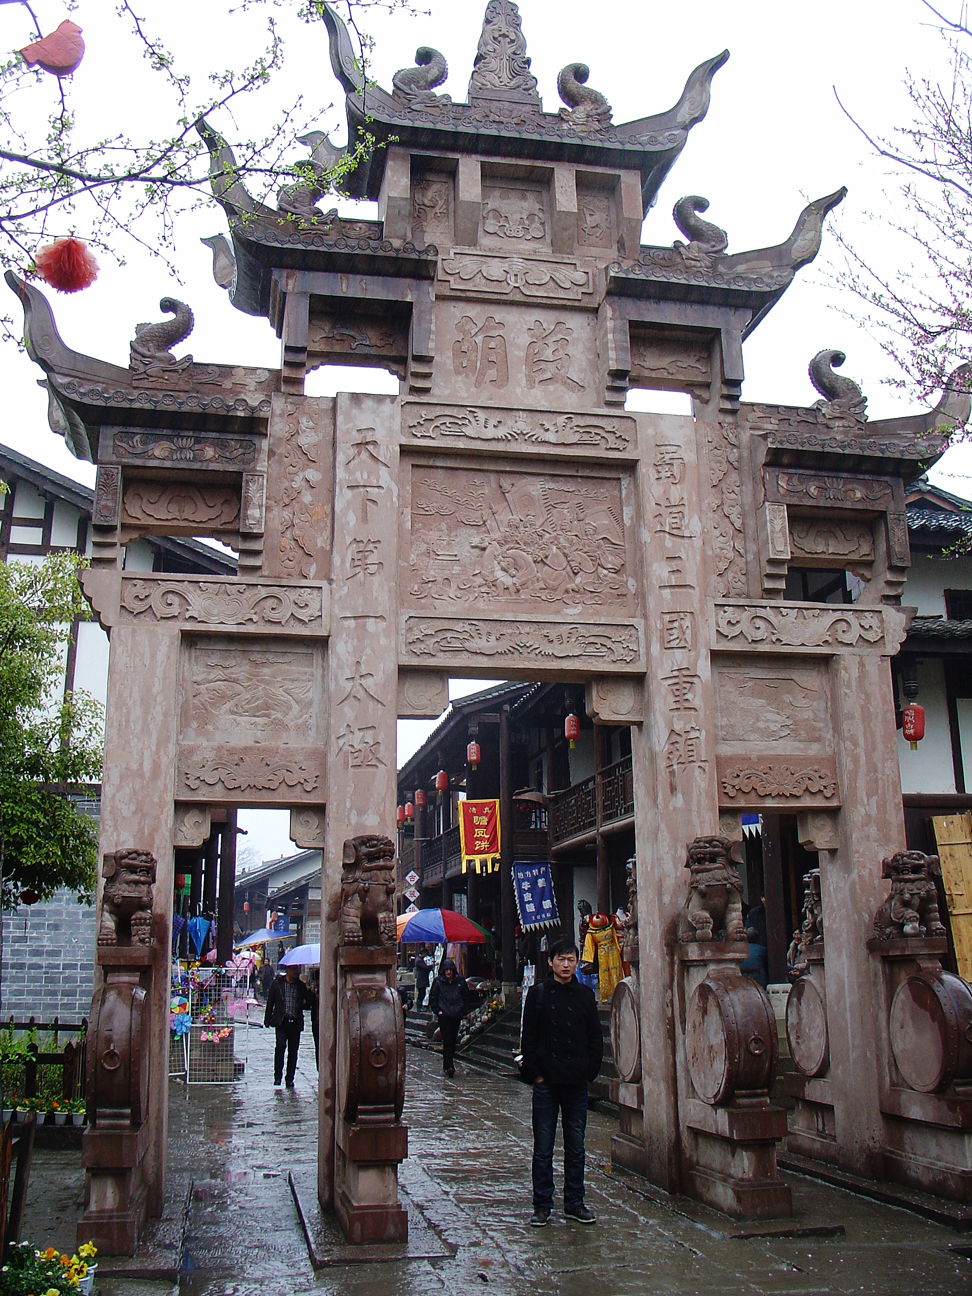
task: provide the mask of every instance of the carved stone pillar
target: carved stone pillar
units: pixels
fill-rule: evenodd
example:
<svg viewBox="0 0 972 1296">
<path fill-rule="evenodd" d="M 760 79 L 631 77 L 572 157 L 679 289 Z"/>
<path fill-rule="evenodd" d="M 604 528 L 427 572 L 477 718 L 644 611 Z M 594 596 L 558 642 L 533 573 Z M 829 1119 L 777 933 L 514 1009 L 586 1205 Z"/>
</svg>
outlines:
<svg viewBox="0 0 972 1296">
<path fill-rule="evenodd" d="M 784 1091 L 794 1102 L 794 1110 L 790 1118 L 787 1147 L 790 1152 L 833 1163 L 837 1160 L 834 1112 L 830 1080 L 830 1059 L 824 950 L 822 945 L 806 953 L 806 970 L 790 989 L 786 1011 L 786 1032 L 790 1055 L 797 1071 L 784 1076 Z"/>
<path fill-rule="evenodd" d="M 347 840 L 377 833 L 395 821 L 396 794 L 395 763 L 398 690 L 397 615 L 398 543 L 398 401 L 382 396 L 340 395 L 336 402 L 332 631 L 328 647 L 329 750 L 322 883 L 320 1072 L 334 1081 L 320 1084 L 318 1190 L 323 1207 L 336 1210 L 348 1234 L 358 1240 L 395 1240 L 405 1236 L 406 1217 L 397 1205 L 395 1163 L 402 1158 L 383 1149 L 380 1174 L 372 1157 L 359 1158 L 361 1139 L 347 1135 L 353 1120 L 334 1107 L 349 1068 L 341 1015 L 347 1012 L 357 973 L 338 957 L 348 940 L 342 940 L 342 861 Z M 366 966 L 367 993 L 394 986 L 394 958 Z M 376 1044 L 391 1058 L 394 1048 L 384 1040 Z"/>
</svg>

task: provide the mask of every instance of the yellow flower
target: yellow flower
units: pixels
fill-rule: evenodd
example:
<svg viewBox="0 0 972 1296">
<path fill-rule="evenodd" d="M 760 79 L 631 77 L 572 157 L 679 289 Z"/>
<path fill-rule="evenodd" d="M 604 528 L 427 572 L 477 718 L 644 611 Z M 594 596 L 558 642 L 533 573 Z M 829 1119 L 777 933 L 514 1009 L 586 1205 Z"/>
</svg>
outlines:
<svg viewBox="0 0 972 1296">
<path fill-rule="evenodd" d="M 88 1242 L 81 1245 L 78 1250 L 78 1254 L 84 1258 L 93 1258 L 97 1253 L 97 1249 L 92 1243 Z"/>
<path fill-rule="evenodd" d="M 46 1296 L 60 1296 L 56 1288 L 49 1288 L 45 1295 Z"/>
</svg>

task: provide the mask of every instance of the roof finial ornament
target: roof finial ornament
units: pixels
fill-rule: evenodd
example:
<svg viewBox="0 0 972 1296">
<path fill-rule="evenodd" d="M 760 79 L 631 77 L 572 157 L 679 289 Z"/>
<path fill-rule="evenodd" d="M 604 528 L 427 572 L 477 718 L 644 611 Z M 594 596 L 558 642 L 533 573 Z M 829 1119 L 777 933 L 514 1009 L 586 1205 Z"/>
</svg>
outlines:
<svg viewBox="0 0 972 1296">
<path fill-rule="evenodd" d="M 437 50 L 431 47 L 422 46 L 417 49 L 415 55 L 415 67 L 401 69 L 393 76 L 393 93 L 395 98 L 402 99 L 415 106 L 451 102 L 450 96 L 434 95 L 434 89 L 443 83 L 449 74 L 446 58 Z"/>
<path fill-rule="evenodd" d="M 685 259 L 702 260 L 725 251 L 728 245 L 727 233 L 712 223 L 702 220 L 697 213 L 706 212 L 710 205 L 709 200 L 699 195 L 689 195 L 678 200 L 673 209 L 673 219 L 679 230 L 689 241 L 687 245 L 676 239 L 673 246 L 680 251 Z"/>
<path fill-rule="evenodd" d="M 815 403 L 814 407 L 820 420 L 831 426 L 848 424 L 848 419 L 857 424 L 864 422 L 867 401 L 860 388 L 853 380 L 834 372 L 834 368 L 842 366 L 847 356 L 839 350 L 824 349 L 818 352 L 811 360 L 808 371 L 810 379 L 815 389 L 824 399 Z"/>
<path fill-rule="evenodd" d="M 579 131 L 597 131 L 607 129 L 612 123 L 612 108 L 604 95 L 586 85 L 590 72 L 589 67 L 582 63 L 570 63 L 558 73 L 557 87 L 561 98 L 568 107 L 559 109 L 561 117 Z"/>
<path fill-rule="evenodd" d="M 485 13 L 481 34 L 468 89 L 469 104 L 479 101 L 503 101 L 529 105 L 539 112 L 541 107 L 536 79 L 531 72 L 519 12 L 513 0 L 489 0 Z"/>
<path fill-rule="evenodd" d="M 161 377 L 181 371 L 192 364 L 192 354 L 176 359 L 170 349 L 187 338 L 194 328 L 194 316 L 188 305 L 172 297 L 162 297 L 158 309 L 174 318 L 155 323 L 141 323 L 136 326 L 136 337 L 130 342 L 130 367 L 136 375 L 147 377 Z"/>
<path fill-rule="evenodd" d="M 298 142 L 311 149 L 311 155 L 298 178 L 292 183 L 281 187 L 277 194 L 279 211 L 303 220 L 315 220 L 325 216 L 315 204 L 329 187 L 329 174 L 347 150 L 334 146 L 325 132 L 314 130 L 298 138 Z"/>
</svg>

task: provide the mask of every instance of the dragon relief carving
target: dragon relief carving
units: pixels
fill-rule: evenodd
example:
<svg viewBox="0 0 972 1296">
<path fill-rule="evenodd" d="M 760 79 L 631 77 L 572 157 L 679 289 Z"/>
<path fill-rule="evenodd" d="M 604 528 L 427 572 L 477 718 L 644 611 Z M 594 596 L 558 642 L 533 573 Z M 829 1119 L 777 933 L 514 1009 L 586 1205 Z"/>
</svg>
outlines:
<svg viewBox="0 0 972 1296">
<path fill-rule="evenodd" d="M 394 902 L 396 888 L 394 843 L 383 835 L 363 835 L 344 841 L 341 885 L 341 932 L 340 941 L 341 945 L 395 946 L 397 938 Z"/>
<path fill-rule="evenodd" d="M 136 326 L 136 336 L 130 343 L 130 368 L 135 378 L 150 379 L 160 379 L 182 372 L 194 362 L 191 354 L 177 360 L 170 350 L 191 335 L 194 325 L 193 312 L 187 304 L 171 297 L 163 297 L 158 306 L 163 313 L 173 315 L 172 319 L 154 323 L 141 323 Z"/>
<path fill-rule="evenodd" d="M 708 504 L 715 570 L 716 597 L 737 597 L 747 594 L 747 576 L 745 538 L 742 517 L 738 430 L 733 424 L 722 423 L 707 429 L 708 469 L 711 490 Z"/>
<path fill-rule="evenodd" d="M 718 939 L 729 941 L 746 941 L 741 905 L 743 886 L 732 854 L 733 844 L 727 837 L 697 837 L 687 844 L 685 867 L 690 870 L 689 893 L 677 918 L 677 938 L 680 943 L 706 942 Z"/>
<path fill-rule="evenodd" d="M 858 385 L 850 379 L 833 371 L 847 360 L 845 354 L 838 350 L 825 349 L 818 352 L 811 360 L 808 371 L 810 379 L 815 389 L 823 398 L 814 405 L 818 421 L 829 428 L 853 431 L 863 430 L 867 401 Z"/>
<path fill-rule="evenodd" d="M 672 245 L 686 263 L 704 267 L 709 265 L 713 257 L 724 252 L 728 245 L 728 237 L 725 231 L 714 224 L 701 219 L 698 213 L 706 212 L 710 205 L 709 200 L 699 195 L 689 195 L 678 200 L 673 209 L 673 218 L 678 229 L 688 240 L 687 244 L 678 240 Z"/>
<path fill-rule="evenodd" d="M 322 620 L 323 596 L 321 588 L 303 588 L 260 583 L 165 580 L 126 577 L 122 580 L 120 608 L 133 619 L 145 615 L 158 621 L 173 621 L 186 624 L 241 627 L 251 625 L 258 629 L 263 626 L 285 627 L 293 632 L 304 628 L 319 629 Z"/>
<path fill-rule="evenodd" d="M 285 215 L 308 221 L 337 219 L 337 210 L 324 213 L 315 205 L 330 186 L 330 174 L 344 156 L 346 150 L 333 145 L 325 132 L 312 131 L 298 138 L 298 142 L 309 148 L 311 152 L 309 159 L 297 166 L 298 179 L 280 188 L 277 195 L 278 210 Z"/>
<path fill-rule="evenodd" d="M 566 65 L 558 74 L 557 83 L 558 92 L 566 107 L 559 110 L 560 116 L 579 132 L 596 132 L 610 127 L 612 123 L 612 108 L 604 95 L 586 85 L 590 74 L 589 66 L 579 62 Z"/>
<path fill-rule="evenodd" d="M 875 936 L 881 940 L 921 937 L 944 937 L 946 932 L 939 915 L 937 888 L 934 879 L 941 874 L 939 857 L 908 849 L 885 858 L 882 862 L 882 878 L 891 880 L 891 893 L 877 911 L 874 922 Z"/>
<path fill-rule="evenodd" d="M 444 83 L 448 75 L 448 66 L 445 57 L 433 47 L 421 46 L 415 51 L 415 67 L 402 69 L 395 73 L 393 79 L 393 96 L 411 105 L 427 108 L 437 105 L 451 103 L 449 95 L 435 95 L 434 89 Z"/>
</svg>

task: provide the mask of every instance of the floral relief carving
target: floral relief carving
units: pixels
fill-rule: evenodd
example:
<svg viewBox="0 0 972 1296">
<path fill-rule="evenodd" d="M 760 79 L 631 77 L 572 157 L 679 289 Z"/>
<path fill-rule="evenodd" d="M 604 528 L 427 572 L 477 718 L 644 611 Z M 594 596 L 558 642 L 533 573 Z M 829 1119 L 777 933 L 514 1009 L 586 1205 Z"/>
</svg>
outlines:
<svg viewBox="0 0 972 1296">
<path fill-rule="evenodd" d="M 282 453 L 284 470 L 280 499 L 280 567 L 286 576 L 309 578 L 313 572 L 318 551 L 318 532 L 324 520 L 325 510 L 308 502 L 316 493 L 323 479 L 320 467 L 321 432 L 312 406 L 299 406 L 289 400 L 286 405 L 286 429 Z"/>
<path fill-rule="evenodd" d="M 321 786 L 322 769 L 309 759 L 280 756 L 277 751 L 266 754 L 250 748 L 209 753 L 197 749 L 187 749 L 191 756 L 182 772 L 182 785 L 193 791 L 223 789 L 229 792 L 254 792 L 301 791 L 309 795 Z"/>
<path fill-rule="evenodd" d="M 302 628 L 320 629 L 323 613 L 323 593 L 320 587 L 295 587 L 237 582 L 158 580 L 126 577 L 122 579 L 120 606 L 133 619 L 142 616 L 159 621 L 183 622 L 197 625 Z"/>
<path fill-rule="evenodd" d="M 446 258 L 440 263 L 439 275 L 453 291 L 514 297 L 518 294 L 525 298 L 577 302 L 593 292 L 594 280 L 592 271 L 575 262 L 544 261 L 521 258 L 488 256 L 474 253 L 464 253 Z"/>
<path fill-rule="evenodd" d="M 115 432 L 112 442 L 114 456 L 117 460 L 138 462 L 189 463 L 200 465 L 246 467 L 256 462 L 257 442 L 255 438 L 219 438 L 190 433 L 176 435 L 169 433 L 132 432 Z"/>
<path fill-rule="evenodd" d="M 733 424 L 721 423 L 707 429 L 709 483 L 711 488 L 709 508 L 715 570 L 715 586 L 717 597 L 743 596 L 747 591 L 745 539 L 742 520 L 738 432 Z"/>
<path fill-rule="evenodd" d="M 137 481 L 126 484 L 123 496 L 123 520 L 130 524 L 166 522 L 189 523 L 217 529 L 228 529 L 238 523 L 240 512 L 239 492 L 231 488 L 194 486 L 183 483 L 161 484 Z"/>
<path fill-rule="evenodd" d="M 95 494 L 92 521 L 97 526 L 116 526 L 118 521 L 121 484 L 121 470 L 116 467 L 101 465 L 97 470 Z"/>
<path fill-rule="evenodd" d="M 483 659 L 508 659 L 581 660 L 590 666 L 599 663 L 615 667 L 640 663 L 642 656 L 639 628 L 634 624 L 589 626 L 566 623 L 544 623 L 516 621 L 438 619 L 409 616 L 405 618 L 403 641 L 405 653 L 412 658 L 451 661 L 464 657 Z"/>
<path fill-rule="evenodd" d="M 473 407 L 437 407 L 415 406 L 405 412 L 412 415 L 405 423 L 405 434 L 419 441 L 482 443 L 487 444 L 501 443 L 505 447 L 528 447 L 547 446 L 584 447 L 606 452 L 629 452 L 634 442 L 634 421 L 628 418 L 596 415 L 557 414 L 527 410 L 495 410 L 483 411 Z"/>
<path fill-rule="evenodd" d="M 715 612 L 716 647 L 729 643 L 739 647 L 763 647 L 772 650 L 782 647 L 807 648 L 855 647 L 860 644 L 874 646 L 884 642 L 885 624 L 882 611 L 839 608 L 831 610 L 736 604 L 719 604 Z"/>
<path fill-rule="evenodd" d="M 829 758 L 816 758 L 810 761 L 794 758 L 780 761 L 774 758 L 752 759 L 718 758 L 720 793 L 731 801 L 738 797 L 787 802 L 810 798 L 816 801 L 834 802 L 839 794 L 835 762 Z"/>
</svg>

